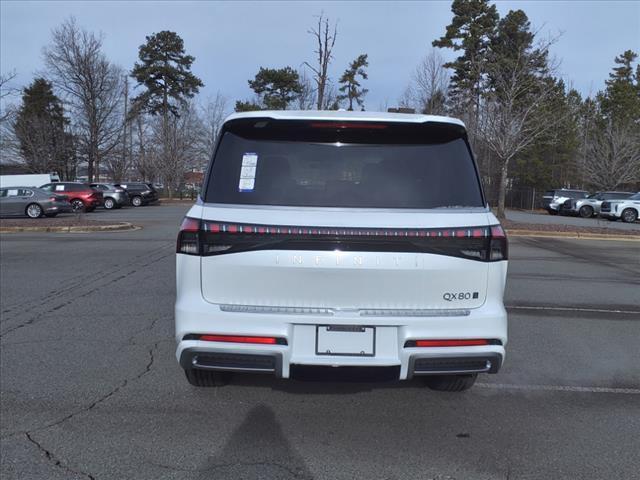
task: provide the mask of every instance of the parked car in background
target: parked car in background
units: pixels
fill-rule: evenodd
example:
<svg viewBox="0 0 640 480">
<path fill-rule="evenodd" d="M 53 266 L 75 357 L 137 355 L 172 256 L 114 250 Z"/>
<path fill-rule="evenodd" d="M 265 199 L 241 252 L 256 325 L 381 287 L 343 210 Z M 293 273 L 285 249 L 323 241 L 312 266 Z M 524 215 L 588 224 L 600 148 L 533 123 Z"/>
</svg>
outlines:
<svg viewBox="0 0 640 480">
<path fill-rule="evenodd" d="M 60 179 L 57 173 L 52 173 L 48 174 L 26 174 L 4 175 L 0 175 L 0 188 L 17 187 L 29 187 L 33 188 L 51 182 L 59 182 Z"/>
<path fill-rule="evenodd" d="M 102 192 L 104 200 L 103 205 L 105 209 L 109 209 L 120 208 L 124 205 L 128 205 L 130 201 L 128 193 L 121 185 L 112 183 L 91 183 L 90 186 L 98 191 Z"/>
<path fill-rule="evenodd" d="M 149 204 L 158 200 L 158 193 L 153 184 L 141 182 L 126 182 L 119 185 L 126 190 L 129 196 L 131 205 L 137 207 Z"/>
<path fill-rule="evenodd" d="M 562 204 L 560 212 L 564 214 L 573 215 L 578 215 L 584 218 L 589 218 L 600 213 L 601 204 L 606 200 L 614 200 L 618 199 L 622 200 L 628 198 L 634 194 L 631 192 L 597 192 L 597 193 L 590 195 L 586 198 L 576 199 L 572 198 L 567 200 Z"/>
<path fill-rule="evenodd" d="M 48 192 L 38 188 L 28 187 L 10 187 L 6 188 L 0 188 L 0 216 L 27 216 L 31 218 L 38 218 L 42 216 L 54 217 L 59 213 L 68 212 L 72 212 L 72 208 L 66 197 Z"/>
<path fill-rule="evenodd" d="M 606 201 L 602 203 L 601 208 L 600 216 L 614 221 L 620 219 L 624 222 L 629 223 L 635 222 L 640 216 L 640 192 L 638 192 L 626 199 Z"/>
<path fill-rule="evenodd" d="M 550 215 L 557 215 L 565 201 L 569 199 L 580 199 L 587 198 L 589 192 L 582 190 L 562 189 L 549 190 L 544 193 L 542 202 L 544 210 L 545 208 Z"/>
<path fill-rule="evenodd" d="M 46 191 L 66 196 L 74 211 L 83 211 L 90 212 L 103 203 L 103 194 L 99 191 L 84 183 L 74 182 L 58 182 L 44 185 L 40 188 Z"/>
</svg>

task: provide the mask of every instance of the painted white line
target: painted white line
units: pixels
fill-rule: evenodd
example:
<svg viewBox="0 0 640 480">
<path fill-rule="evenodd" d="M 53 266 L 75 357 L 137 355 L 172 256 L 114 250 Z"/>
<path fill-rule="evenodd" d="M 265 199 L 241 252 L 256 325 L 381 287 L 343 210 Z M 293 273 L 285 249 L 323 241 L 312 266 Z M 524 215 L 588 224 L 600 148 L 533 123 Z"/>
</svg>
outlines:
<svg viewBox="0 0 640 480">
<path fill-rule="evenodd" d="M 631 314 L 640 315 L 640 310 L 636 311 L 627 310 L 607 309 L 583 308 L 558 307 L 554 306 L 522 306 L 506 305 L 505 308 L 509 309 L 532 310 L 559 311 L 585 312 L 590 313 L 608 313 Z"/>
<path fill-rule="evenodd" d="M 483 388 L 506 390 L 542 391 L 555 391 L 568 392 L 591 393 L 606 393 L 623 394 L 640 395 L 640 389 L 632 388 L 616 388 L 598 387 L 576 386 L 550 385 L 524 385 L 495 383 L 476 383 L 475 386 Z"/>
</svg>

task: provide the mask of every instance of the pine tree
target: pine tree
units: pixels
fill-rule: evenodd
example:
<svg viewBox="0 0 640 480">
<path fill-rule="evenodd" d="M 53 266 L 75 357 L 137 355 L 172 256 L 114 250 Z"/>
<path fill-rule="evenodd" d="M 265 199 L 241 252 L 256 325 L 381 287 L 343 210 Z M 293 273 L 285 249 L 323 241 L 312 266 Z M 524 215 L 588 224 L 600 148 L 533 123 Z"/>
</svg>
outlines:
<svg viewBox="0 0 640 480">
<path fill-rule="evenodd" d="M 161 114 L 164 118 L 169 112 L 178 116 L 179 107 L 178 103 L 184 103 L 186 99 L 192 98 L 203 85 L 202 81 L 190 71 L 195 58 L 185 53 L 183 40 L 177 33 L 170 31 L 162 31 L 146 37 L 146 43 L 139 47 L 139 55 L 140 63 L 136 62 L 131 74 L 139 84 L 145 87 L 146 91 L 136 98 L 137 102 L 143 106 L 145 110 L 153 115 Z"/>
<path fill-rule="evenodd" d="M 365 69 L 368 65 L 368 54 L 361 54 L 356 58 L 344 72 L 339 81 L 341 85 L 339 89 L 343 94 L 338 96 L 339 101 L 348 100 L 348 110 L 353 111 L 354 102 L 363 107 L 364 101 L 364 97 L 369 90 L 362 88 L 357 76 L 364 80 L 368 79 L 368 75 Z"/>
<path fill-rule="evenodd" d="M 265 68 L 261 67 L 253 80 L 248 81 L 250 87 L 260 97 L 262 102 L 267 109 L 278 110 L 285 110 L 291 102 L 298 98 L 303 89 L 300 83 L 298 72 L 288 66 L 283 68 L 277 69 Z M 255 105 L 250 102 L 241 102 L 235 106 L 242 106 L 243 103 L 248 104 L 251 109 Z"/>
<path fill-rule="evenodd" d="M 635 77 L 634 74 L 633 63 L 638 58 L 638 54 L 630 50 L 628 50 L 616 57 L 614 61 L 617 66 L 613 70 L 609 75 L 610 79 L 606 81 L 606 88 L 600 99 L 601 106 L 604 113 L 616 121 L 625 122 L 640 120 L 640 64 L 637 65 Z"/>
<path fill-rule="evenodd" d="M 20 145 L 20 149 L 26 164 L 32 172 L 41 173 L 56 171 L 66 177 L 67 169 L 67 163 L 74 155 L 70 148 L 72 144 L 70 135 L 64 131 L 69 119 L 65 118 L 61 101 L 53 92 L 51 83 L 43 78 L 36 78 L 29 87 L 24 89 L 22 97 L 22 104 L 18 112 L 14 125 L 14 130 Z"/>
<path fill-rule="evenodd" d="M 139 85 L 143 86 L 147 89 L 134 100 L 137 111 L 146 112 L 154 116 L 158 115 L 162 118 L 161 133 L 162 152 L 161 152 L 159 169 L 169 173 L 171 165 L 182 165 L 181 159 L 176 158 L 176 149 L 171 146 L 172 139 L 176 137 L 175 129 L 177 125 L 187 125 L 177 121 L 181 112 L 189 111 L 189 102 L 203 85 L 202 81 L 190 71 L 195 58 L 185 53 L 183 40 L 177 33 L 170 31 L 163 31 L 146 37 L 146 43 L 139 47 L 139 62 L 135 63 L 131 76 L 135 78 Z M 181 179 L 173 171 L 167 180 L 170 198 L 173 192 L 171 182 L 177 182 Z"/>
<path fill-rule="evenodd" d="M 445 35 L 431 43 L 434 47 L 447 48 L 463 53 L 453 61 L 445 63 L 444 67 L 453 69 L 450 88 L 450 96 L 456 111 L 468 113 L 471 121 L 475 118 L 479 109 L 480 97 L 483 90 L 484 68 L 489 47 L 495 33 L 499 16 L 495 5 L 490 5 L 488 0 L 453 0 L 451 8 L 453 16 L 451 24 L 447 26 Z M 472 129 L 476 126 L 471 124 Z"/>
</svg>

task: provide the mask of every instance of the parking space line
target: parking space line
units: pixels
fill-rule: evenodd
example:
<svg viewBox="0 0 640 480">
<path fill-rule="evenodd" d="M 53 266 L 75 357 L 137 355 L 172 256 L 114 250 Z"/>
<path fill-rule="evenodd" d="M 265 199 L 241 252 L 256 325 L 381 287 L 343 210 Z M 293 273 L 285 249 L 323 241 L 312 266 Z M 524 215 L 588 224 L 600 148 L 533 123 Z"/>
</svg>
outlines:
<svg viewBox="0 0 640 480">
<path fill-rule="evenodd" d="M 542 391 L 556 391 L 567 392 L 590 393 L 608 393 L 634 395 L 640 395 L 640 389 L 632 388 L 612 388 L 606 387 L 584 386 L 545 385 L 526 385 L 495 383 L 476 383 L 475 386 L 483 388 L 506 390 Z"/>
</svg>

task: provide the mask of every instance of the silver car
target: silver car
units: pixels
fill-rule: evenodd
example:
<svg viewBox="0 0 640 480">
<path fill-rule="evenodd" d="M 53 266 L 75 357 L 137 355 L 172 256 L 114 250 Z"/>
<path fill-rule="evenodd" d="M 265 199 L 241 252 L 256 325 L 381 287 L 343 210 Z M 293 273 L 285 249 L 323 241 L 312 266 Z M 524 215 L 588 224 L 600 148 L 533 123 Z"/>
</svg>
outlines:
<svg viewBox="0 0 640 480">
<path fill-rule="evenodd" d="M 601 210 L 601 206 L 604 201 L 615 200 L 623 200 L 628 198 L 634 194 L 631 192 L 623 192 L 610 191 L 606 192 L 597 192 L 588 196 L 587 198 L 574 199 L 569 199 L 564 202 L 561 207 L 561 214 L 578 215 L 584 218 L 589 218 L 599 214 Z"/>
<path fill-rule="evenodd" d="M 59 213 L 74 211 L 68 201 L 67 197 L 44 191 L 38 188 L 30 187 L 9 187 L 0 189 L 0 216 L 27 216 L 31 218 L 38 218 L 42 216 L 54 217 Z"/>
<path fill-rule="evenodd" d="M 110 209 L 119 208 L 129 203 L 129 196 L 126 190 L 118 184 L 108 183 L 91 183 L 90 186 L 95 189 L 103 193 L 104 200 L 103 205 L 105 209 Z"/>
</svg>

